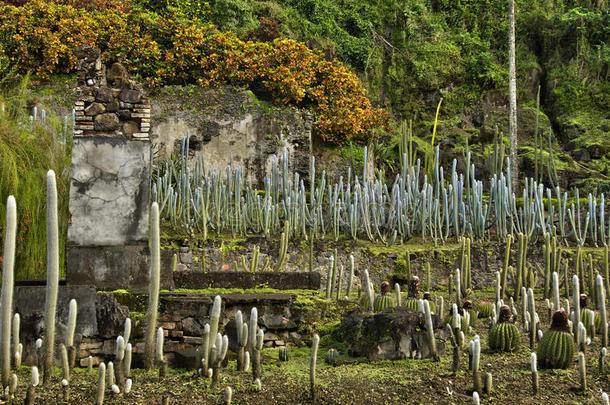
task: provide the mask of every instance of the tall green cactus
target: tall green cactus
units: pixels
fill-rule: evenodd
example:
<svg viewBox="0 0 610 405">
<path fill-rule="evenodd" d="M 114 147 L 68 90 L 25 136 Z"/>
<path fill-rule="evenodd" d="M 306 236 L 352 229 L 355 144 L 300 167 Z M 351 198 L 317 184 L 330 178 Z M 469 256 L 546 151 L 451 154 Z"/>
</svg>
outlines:
<svg viewBox="0 0 610 405">
<path fill-rule="evenodd" d="M 147 324 L 145 332 L 145 338 L 144 361 L 145 368 L 150 369 L 154 367 L 155 335 L 158 313 L 159 296 L 160 286 L 160 244 L 159 221 L 159 205 L 154 201 L 151 207 L 150 221 L 151 230 L 150 243 L 151 261 L 150 265 L 149 282 L 147 317 Z"/>
<path fill-rule="evenodd" d="M 508 234 L 506 238 L 506 246 L 505 251 L 504 264 L 502 270 L 501 279 L 502 283 L 501 288 L 501 298 L 504 299 L 506 295 L 506 288 L 508 268 L 509 266 L 510 252 L 512 240 L 512 235 Z"/>
<path fill-rule="evenodd" d="M 59 280 L 59 239 L 57 205 L 57 194 L 55 173 L 51 170 L 47 174 L 47 283 L 46 287 L 45 320 L 44 358 L 43 383 L 46 384 L 50 382 L 53 364 L 55 343 L 55 324 L 58 288 Z"/>
<path fill-rule="evenodd" d="M 13 304 L 14 268 L 16 237 L 17 219 L 16 204 L 14 196 L 9 196 L 7 200 L 6 219 L 6 228 L 4 244 L 4 254 L 2 283 L 1 304 L 1 329 L 2 361 L 2 386 L 6 388 L 9 384 L 11 376 L 10 372 L 11 370 L 11 328 Z"/>
<path fill-rule="evenodd" d="M 438 356 L 435 337 L 434 332 L 434 328 L 432 320 L 432 315 L 430 307 L 430 304 L 428 300 L 423 300 L 426 334 L 431 354 L 431 356 L 435 361 L 439 361 L 440 357 Z"/>
<path fill-rule="evenodd" d="M 603 279 L 601 275 L 597 275 L 596 279 L 597 293 L 599 311 L 600 321 L 600 331 L 602 343 L 603 348 L 608 346 L 608 323 L 606 309 L 606 296 L 605 287 Z"/>
</svg>

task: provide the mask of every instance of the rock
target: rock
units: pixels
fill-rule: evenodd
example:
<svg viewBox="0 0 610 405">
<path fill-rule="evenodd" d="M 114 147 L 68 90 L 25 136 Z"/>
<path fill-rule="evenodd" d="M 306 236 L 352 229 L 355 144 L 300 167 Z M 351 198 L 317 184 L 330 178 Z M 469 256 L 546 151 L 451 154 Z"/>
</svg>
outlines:
<svg viewBox="0 0 610 405">
<path fill-rule="evenodd" d="M 126 109 L 124 110 L 119 110 L 119 112 L 118 114 L 120 119 L 123 120 L 127 120 L 131 119 L 131 111 Z"/>
<path fill-rule="evenodd" d="M 430 349 L 427 341 L 424 323 L 424 315 L 400 306 L 391 312 L 387 312 L 371 315 L 364 315 L 358 310 L 352 311 L 343 322 L 339 330 L 337 337 L 350 345 L 350 352 L 367 357 L 372 361 L 383 360 L 395 360 L 413 357 L 414 352 L 422 358 L 430 357 Z M 433 322 L 437 337 L 445 338 L 441 320 L 433 314 Z M 436 339 L 437 352 L 440 356 L 444 354 L 444 344 L 442 339 Z"/>
<path fill-rule="evenodd" d="M 106 105 L 106 111 L 109 112 L 117 112 L 119 109 L 119 105 L 118 101 L 114 100 Z"/>
<path fill-rule="evenodd" d="M 88 115 L 92 116 L 97 115 L 103 113 L 106 109 L 103 104 L 96 102 L 95 102 L 91 104 L 86 108 L 85 109 L 85 114 Z"/>
<path fill-rule="evenodd" d="M 119 128 L 119 119 L 116 114 L 112 113 L 105 113 L 96 116 L 94 122 L 94 129 L 97 131 L 113 131 Z"/>
<path fill-rule="evenodd" d="M 279 314 L 274 315 L 270 314 L 264 314 L 259 321 L 265 328 L 270 329 L 291 329 L 296 328 L 295 322 Z"/>
<path fill-rule="evenodd" d="M 108 84 L 112 87 L 117 88 L 121 88 L 125 85 L 129 83 L 129 77 L 127 71 L 123 65 L 119 63 L 113 63 L 109 70 L 107 71 L 106 76 Z"/>
<path fill-rule="evenodd" d="M 582 148 L 572 152 L 572 156 L 576 161 L 587 162 L 591 160 L 591 156 L 588 150 L 584 148 Z"/>
<path fill-rule="evenodd" d="M 188 271 L 188 266 L 187 266 L 184 264 L 180 263 L 176 265 L 176 271 Z"/>
<path fill-rule="evenodd" d="M 279 340 L 278 336 L 275 334 L 270 332 L 266 332 L 264 336 L 264 341 L 275 341 Z"/>
<path fill-rule="evenodd" d="M 98 330 L 98 336 L 104 338 L 114 338 L 123 333 L 125 319 L 129 316 L 129 310 L 125 305 L 120 305 L 112 294 L 98 294 L 98 298 L 96 307 L 96 314 Z"/>
<path fill-rule="evenodd" d="M 182 330 L 184 335 L 195 336 L 202 336 L 204 328 L 200 325 L 198 321 L 191 317 L 189 317 L 182 320 Z"/>
<path fill-rule="evenodd" d="M 191 264 L 193 260 L 192 253 L 188 252 L 190 253 L 180 253 L 180 261 L 185 264 Z"/>
<path fill-rule="evenodd" d="M 127 88 L 123 89 L 119 95 L 119 99 L 124 102 L 129 103 L 138 103 L 140 100 L 141 96 L 141 92 L 139 90 L 129 89 L 125 89 Z"/>
<path fill-rule="evenodd" d="M 139 131 L 139 125 L 137 122 L 133 121 L 128 121 L 124 123 L 123 122 L 122 129 L 123 133 L 127 135 L 131 135 Z"/>
<path fill-rule="evenodd" d="M 111 89 L 107 87 L 101 87 L 97 90 L 96 95 L 96 101 L 103 103 L 109 103 L 115 100 L 115 92 Z"/>
</svg>

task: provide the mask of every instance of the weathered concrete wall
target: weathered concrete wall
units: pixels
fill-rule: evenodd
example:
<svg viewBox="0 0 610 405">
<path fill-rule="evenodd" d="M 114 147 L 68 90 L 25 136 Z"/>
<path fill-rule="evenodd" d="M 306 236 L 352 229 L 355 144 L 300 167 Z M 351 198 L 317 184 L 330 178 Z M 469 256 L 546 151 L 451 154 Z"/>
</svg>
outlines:
<svg viewBox="0 0 610 405">
<path fill-rule="evenodd" d="M 66 277 L 68 285 L 89 284 L 101 289 L 139 287 L 146 284 L 148 272 L 148 241 L 151 164 L 150 121 L 150 106 L 147 96 L 136 82 L 130 79 L 124 67 L 116 62 L 107 67 L 102 63 L 100 50 L 86 46 L 77 48 L 78 66 L 75 111 L 75 122 L 70 187 Z"/>
<path fill-rule="evenodd" d="M 179 155 L 181 150 L 181 142 L 188 130 L 190 134 L 189 162 L 192 162 L 200 156 L 204 157 L 207 168 L 223 172 L 230 162 L 244 167 L 245 175 L 255 184 L 262 182 L 264 176 L 270 172 L 273 159 L 286 147 L 292 167 L 306 177 L 311 149 L 311 136 L 312 116 L 295 108 L 276 108 L 257 100 L 252 93 L 242 89 L 227 87 L 216 89 L 203 89 L 198 86 L 168 86 L 151 95 L 152 115 L 152 124 L 151 137 L 160 160 L 167 159 L 173 154 Z"/>
</svg>

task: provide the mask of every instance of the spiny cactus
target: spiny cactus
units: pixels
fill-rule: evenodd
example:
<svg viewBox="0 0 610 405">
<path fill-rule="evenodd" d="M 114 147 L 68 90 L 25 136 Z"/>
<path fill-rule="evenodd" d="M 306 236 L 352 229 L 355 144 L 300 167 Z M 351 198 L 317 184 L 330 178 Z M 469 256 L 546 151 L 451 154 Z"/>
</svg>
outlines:
<svg viewBox="0 0 610 405">
<path fill-rule="evenodd" d="M 71 299 L 69 303 L 68 319 L 68 323 L 66 329 L 66 334 L 65 345 L 67 349 L 68 358 L 69 362 L 69 369 L 71 370 L 74 366 L 76 358 L 76 349 L 74 345 L 74 339 L 77 317 L 77 303 L 75 299 Z"/>
<path fill-rule="evenodd" d="M 495 351 L 512 352 L 518 348 L 521 340 L 518 328 L 511 322 L 512 316 L 512 312 L 508 306 L 504 305 L 500 309 L 497 323 L 491 327 L 488 337 L 488 341 L 490 349 Z"/>
<path fill-rule="evenodd" d="M 31 382 L 27 389 L 26 396 L 24 403 L 26 405 L 34 405 L 36 401 L 35 394 L 36 388 L 39 384 L 39 371 L 37 366 L 33 366 L 31 370 Z"/>
<path fill-rule="evenodd" d="M 151 261 L 150 265 L 149 282 L 147 317 L 147 323 L 145 333 L 145 339 L 144 360 L 145 368 L 150 369 L 154 367 L 155 334 L 158 314 L 158 310 L 160 283 L 160 245 L 159 222 L 159 207 L 157 203 L 153 202 L 150 215 L 151 229 L 150 243 Z"/>
<path fill-rule="evenodd" d="M 278 356 L 280 361 L 285 362 L 289 360 L 289 352 L 288 348 L 284 347 L 283 347 L 279 349 Z"/>
<path fill-rule="evenodd" d="M 400 287 L 399 283 L 395 283 L 395 306 L 397 306 L 397 307 L 402 305 L 401 298 L 401 294 Z"/>
<path fill-rule="evenodd" d="M 347 290 L 346 294 L 349 300 L 350 299 L 351 299 L 352 286 L 355 267 L 354 259 L 353 255 L 350 255 L 350 270 L 348 274 L 347 285 Z"/>
<path fill-rule="evenodd" d="M 587 390 L 586 371 L 586 360 L 583 352 L 579 352 L 578 355 L 578 362 L 579 376 L 581 387 L 581 389 L 583 392 Z"/>
<path fill-rule="evenodd" d="M 66 347 L 62 342 L 59 347 L 60 349 L 60 356 L 63 375 L 63 379 L 68 380 L 69 382 L 70 376 L 70 369 L 68 357 L 68 353 Z"/>
<path fill-rule="evenodd" d="M 394 300 L 391 296 L 390 285 L 387 281 L 383 281 L 380 286 L 380 294 L 376 297 L 374 301 L 373 306 L 375 312 L 381 312 L 387 308 L 390 308 L 394 306 Z"/>
<path fill-rule="evenodd" d="M 572 280 L 573 282 L 573 307 L 574 305 L 573 312 L 574 316 L 572 320 L 572 324 L 573 328 L 572 332 L 576 341 L 577 346 L 579 345 L 578 334 L 578 324 L 580 321 L 580 316 L 581 312 L 580 307 L 580 288 L 579 277 L 576 275 L 574 275 Z"/>
<path fill-rule="evenodd" d="M 131 366 L 132 358 L 132 344 L 128 342 L 125 346 L 125 356 L 123 361 L 124 363 L 124 374 L 127 379 L 130 375 Z"/>
<path fill-rule="evenodd" d="M 312 345 L 310 361 L 310 391 L 312 399 L 312 403 L 316 403 L 316 391 L 315 387 L 316 383 L 316 369 L 318 349 L 320 339 L 318 334 L 314 334 L 312 342 Z"/>
<path fill-rule="evenodd" d="M 95 403 L 97 405 L 103 405 L 106 385 L 106 379 L 105 381 L 106 371 L 106 366 L 103 362 L 99 364 L 98 374 L 98 378 L 96 394 Z"/>
<path fill-rule="evenodd" d="M 232 388 L 230 387 L 226 387 L 225 390 L 225 405 L 231 405 L 232 397 Z"/>
<path fill-rule="evenodd" d="M 58 229 L 57 196 L 55 173 L 51 169 L 47 174 L 47 274 L 45 316 L 44 360 L 43 379 L 43 383 L 47 384 L 50 380 L 53 365 L 55 342 L 55 324 L 59 278 L 59 233 Z"/>
<path fill-rule="evenodd" d="M 494 304 L 485 302 L 481 303 L 477 306 L 478 310 L 478 318 L 486 319 L 492 316 L 493 314 Z"/>
<path fill-rule="evenodd" d="M 479 369 L 480 361 L 480 339 L 474 339 L 472 349 L 472 360 L 473 382 L 473 391 L 482 392 L 482 383 Z"/>
<path fill-rule="evenodd" d="M 220 333 L 217 333 L 214 343 L 210 351 L 210 364 L 212 371 L 212 377 L 211 388 L 215 388 L 219 380 L 219 376 L 220 366 L 225 357 L 228 350 L 228 338 L 225 334 L 223 337 Z"/>
<path fill-rule="evenodd" d="M 606 368 L 605 365 L 605 360 L 607 353 L 607 349 L 606 347 L 602 347 L 600 351 L 600 353 L 598 361 L 598 367 L 599 375 L 604 377 Z"/>
<path fill-rule="evenodd" d="M 125 344 L 128 344 L 130 339 L 131 333 L 131 319 L 126 317 L 124 325 L 124 330 L 123 337 Z"/>
<path fill-rule="evenodd" d="M 332 348 L 330 349 L 329 349 L 325 355 L 325 362 L 328 364 L 334 364 L 334 363 L 339 357 L 339 353 L 336 349 Z"/>
<path fill-rule="evenodd" d="M 164 378 L 166 375 L 167 367 L 167 363 L 165 359 L 164 350 L 164 331 L 162 327 L 158 327 L 156 335 L 155 356 L 155 360 L 159 368 L 159 378 Z"/>
<path fill-rule="evenodd" d="M 237 338 L 237 342 L 239 347 L 237 355 L 237 371 L 243 371 L 244 359 L 246 348 L 248 341 L 248 324 L 243 321 L 243 316 L 242 311 L 238 310 L 235 317 L 235 325 Z"/>
<path fill-rule="evenodd" d="M 437 353 L 436 342 L 434 332 L 434 328 L 432 320 L 432 313 L 430 308 L 430 304 L 428 300 L 424 300 L 424 314 L 425 320 L 426 334 L 430 350 L 431 356 L 435 361 L 439 361 L 439 357 Z"/>
<path fill-rule="evenodd" d="M 606 310 L 606 294 L 605 287 L 603 279 L 601 275 L 597 275 L 596 280 L 597 293 L 599 312 L 599 322 L 595 322 L 599 324 L 598 329 L 600 331 L 602 343 L 603 348 L 608 346 L 608 322 Z"/>
<path fill-rule="evenodd" d="M 504 264 L 502 269 L 501 280 L 501 298 L 504 299 L 506 295 L 506 288 L 508 268 L 510 257 L 510 252 L 512 240 L 512 235 L 508 234 L 506 238 L 506 246 L 505 251 Z"/>
<path fill-rule="evenodd" d="M 532 387 L 533 395 L 537 395 L 537 394 L 539 390 L 539 377 L 537 369 L 537 356 L 535 352 L 533 352 L 532 354 L 531 352 L 530 363 L 531 370 L 532 376 Z"/>
<path fill-rule="evenodd" d="M 2 386 L 6 388 L 9 384 L 11 376 L 11 329 L 13 302 L 14 272 L 14 267 L 16 236 L 17 218 L 15 197 L 9 196 L 7 200 L 6 217 L 6 228 L 4 246 L 2 288 L 0 309 L 1 307 L 1 325 L 2 367 Z"/>
<path fill-rule="evenodd" d="M 9 391 L 10 399 L 13 399 L 15 395 L 18 385 L 18 377 L 17 375 L 13 373 L 11 376 L 11 378 L 9 384 Z"/>
<path fill-rule="evenodd" d="M 248 343 L 249 351 L 252 356 L 253 350 L 254 345 L 255 347 L 256 342 L 256 338 L 258 330 L 258 311 L 256 307 L 252 307 L 249 322 L 249 328 L 248 333 L 249 331 Z"/>
<path fill-rule="evenodd" d="M 453 352 L 452 371 L 453 375 L 456 375 L 459 368 L 460 350 L 460 346 L 458 343 L 456 334 L 449 323 L 445 325 L 446 334 L 451 342 L 453 348 Z"/>
<path fill-rule="evenodd" d="M 12 345 L 13 349 L 14 365 L 15 369 L 18 369 L 21 365 L 22 358 L 23 354 L 23 346 L 20 342 L 20 317 L 19 313 L 15 313 L 13 317 L 12 330 L 12 337 L 13 341 Z"/>
<path fill-rule="evenodd" d="M 374 293 L 371 284 L 368 270 L 366 268 L 363 273 L 362 287 L 365 292 L 365 296 L 363 299 L 365 300 L 364 304 L 369 311 L 374 311 Z M 363 305 L 362 298 L 361 300 L 360 304 Z"/>
<path fill-rule="evenodd" d="M 264 337 L 264 333 L 262 329 L 258 329 L 256 336 L 255 344 L 253 348 L 252 361 L 252 367 L 253 379 L 260 378 L 262 373 L 262 364 L 261 353 L 263 346 Z"/>
<path fill-rule="evenodd" d="M 461 282 L 460 269 L 456 269 L 455 274 L 454 280 L 455 284 L 456 299 L 456 303 L 460 308 L 462 305 L 462 301 Z"/>
<path fill-rule="evenodd" d="M 554 312 L 551 325 L 550 330 L 545 333 L 539 343 L 537 353 L 538 361 L 538 365 L 542 368 L 563 369 L 567 368 L 572 364 L 574 352 L 574 342 L 570 333 L 568 325 L 568 319 L 566 313 L 562 310 Z"/>
<path fill-rule="evenodd" d="M 125 383 L 125 375 L 126 370 L 125 361 L 126 349 L 125 340 L 122 336 L 118 336 L 116 340 L 115 355 L 116 368 L 115 371 L 115 380 L 119 388 L 123 390 Z"/>
</svg>

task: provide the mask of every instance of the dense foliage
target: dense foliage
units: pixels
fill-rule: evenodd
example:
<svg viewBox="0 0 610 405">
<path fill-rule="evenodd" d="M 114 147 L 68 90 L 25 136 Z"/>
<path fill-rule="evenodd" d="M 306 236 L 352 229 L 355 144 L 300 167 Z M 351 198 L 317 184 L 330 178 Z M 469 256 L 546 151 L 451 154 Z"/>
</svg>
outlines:
<svg viewBox="0 0 610 405">
<path fill-rule="evenodd" d="M 277 39 L 270 43 L 243 41 L 231 32 L 222 32 L 212 24 L 190 21 L 178 13 L 166 16 L 136 11 L 125 13 L 113 7 L 93 11 L 36 0 L 22 7 L 4 6 L 0 8 L 0 44 L 5 59 L 22 70 L 30 70 L 42 75 L 74 71 L 77 61 L 73 53 L 75 46 L 82 43 L 94 44 L 105 51 L 106 57 L 116 59 L 153 86 L 171 83 L 197 82 L 203 86 L 226 84 L 249 86 L 255 91 L 280 103 L 313 108 L 316 114 L 315 128 L 320 137 L 329 142 L 340 143 L 349 139 L 363 142 L 372 137 L 376 128 L 385 126 L 386 118 L 383 111 L 373 108 L 358 77 L 338 61 L 328 61 L 319 53 L 294 40 Z"/>
<path fill-rule="evenodd" d="M 6 208 L 6 200 L 9 195 L 14 195 L 17 202 L 17 247 L 15 269 L 17 279 L 36 278 L 45 273 L 46 263 L 46 189 L 45 183 L 47 170 L 52 169 L 57 173 L 60 237 L 60 250 L 64 250 L 67 227 L 67 213 L 70 163 L 70 151 L 69 142 L 64 142 L 62 123 L 50 115 L 46 116 L 45 125 L 40 120 L 40 110 L 36 122 L 30 122 L 30 116 L 33 106 L 28 103 L 26 93 L 28 80 L 19 81 L 9 75 L 6 81 L 0 81 L 0 106 L 0 155 L 0 240 L 2 244 L 5 232 Z M 63 268 L 64 255 L 60 255 L 60 268 Z M 8 82 L 18 83 L 7 88 Z M 0 263 L 2 258 L 0 250 Z"/>
</svg>

